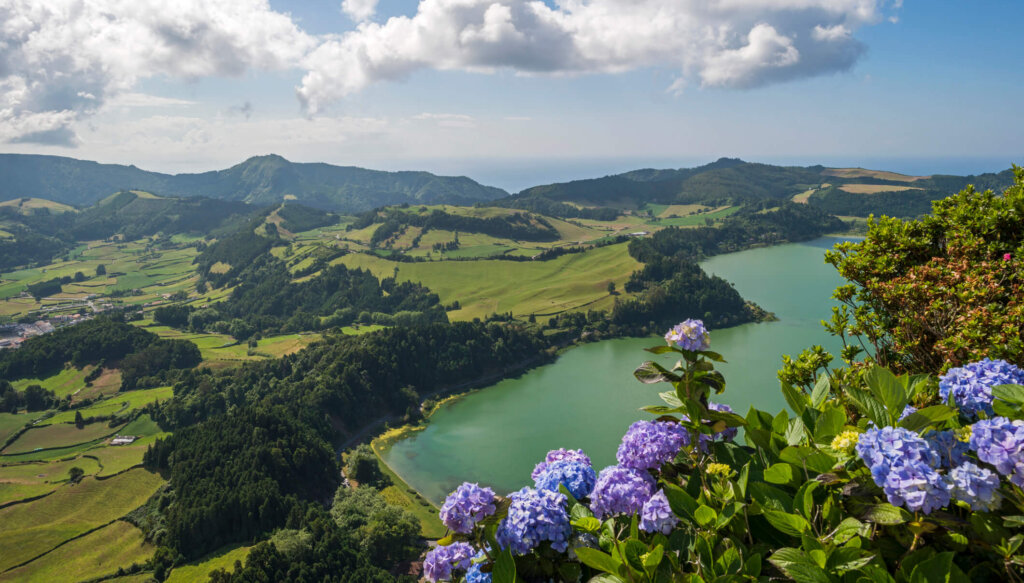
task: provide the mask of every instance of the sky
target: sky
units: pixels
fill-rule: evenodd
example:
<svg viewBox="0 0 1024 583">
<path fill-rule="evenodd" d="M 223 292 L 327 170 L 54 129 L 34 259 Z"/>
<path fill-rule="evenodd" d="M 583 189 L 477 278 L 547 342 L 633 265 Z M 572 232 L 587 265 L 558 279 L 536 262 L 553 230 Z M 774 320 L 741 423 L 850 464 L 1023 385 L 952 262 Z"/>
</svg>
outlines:
<svg viewBox="0 0 1024 583">
<path fill-rule="evenodd" d="M 192 172 L 226 168 L 254 155 L 276 153 L 294 161 L 464 174 L 511 190 L 546 181 L 607 174 L 643 166 L 680 167 L 710 162 L 722 156 L 774 163 L 875 166 L 915 173 L 978 173 L 1024 162 L 1024 119 L 1017 106 L 1024 91 L 1024 41 L 1019 34 L 1024 2 L 927 0 L 311 0 L 0 0 L 0 152 L 54 154 L 168 172 Z"/>
</svg>

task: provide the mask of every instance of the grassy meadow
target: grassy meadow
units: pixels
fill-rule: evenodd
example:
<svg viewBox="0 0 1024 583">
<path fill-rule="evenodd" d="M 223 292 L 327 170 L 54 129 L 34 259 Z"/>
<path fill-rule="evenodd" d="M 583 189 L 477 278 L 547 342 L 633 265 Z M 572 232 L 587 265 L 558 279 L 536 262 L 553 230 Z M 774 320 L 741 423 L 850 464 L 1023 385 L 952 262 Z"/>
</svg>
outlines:
<svg viewBox="0 0 1024 583">
<path fill-rule="evenodd" d="M 91 533 L 62 545 L 21 567 L 0 574 L 0 582 L 58 581 L 66 580 L 73 575 L 75 581 L 80 581 L 112 575 L 120 568 L 143 563 L 151 557 L 156 547 L 144 541 L 142 531 L 127 522 L 118 520 Z"/>
</svg>

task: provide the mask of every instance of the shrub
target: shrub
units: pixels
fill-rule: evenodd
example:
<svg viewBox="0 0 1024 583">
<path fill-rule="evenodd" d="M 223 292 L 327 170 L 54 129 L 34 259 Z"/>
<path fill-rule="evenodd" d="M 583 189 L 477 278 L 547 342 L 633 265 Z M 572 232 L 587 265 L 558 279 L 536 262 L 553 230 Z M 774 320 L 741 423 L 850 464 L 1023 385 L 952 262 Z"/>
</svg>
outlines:
<svg viewBox="0 0 1024 583">
<path fill-rule="evenodd" d="M 503 582 L 553 580 L 612 583 L 793 580 L 801 582 L 902 582 L 1020 580 L 1024 573 L 1024 491 L 1024 386 L 1003 383 L 1020 378 L 1024 371 L 1006 362 L 978 363 L 990 373 L 966 380 L 955 370 L 940 378 L 946 399 L 940 399 L 933 376 L 899 376 L 873 363 L 817 378 L 810 389 L 782 386 L 793 416 L 786 410 L 774 415 L 751 408 L 744 419 L 708 399 L 726 388 L 725 378 L 713 368 L 723 357 L 708 350 L 706 334 L 669 334 L 669 344 L 647 350 L 681 359 L 672 369 L 647 361 L 634 372 L 637 379 L 646 384 L 668 383 L 672 389 L 659 394 L 665 404 L 644 408 L 658 418 L 634 424 L 622 441 L 615 466 L 602 469 L 595 481 L 581 487 L 577 471 L 562 471 L 553 481 L 548 472 L 567 463 L 589 466 L 590 460 L 582 451 L 553 450 L 534 472 L 535 485 L 504 498 L 465 484 L 445 503 L 453 532 L 427 555 L 428 579 Z M 737 429 L 743 427 L 745 444 L 734 443 Z M 687 329 L 702 330 L 697 321 L 687 321 Z"/>
</svg>

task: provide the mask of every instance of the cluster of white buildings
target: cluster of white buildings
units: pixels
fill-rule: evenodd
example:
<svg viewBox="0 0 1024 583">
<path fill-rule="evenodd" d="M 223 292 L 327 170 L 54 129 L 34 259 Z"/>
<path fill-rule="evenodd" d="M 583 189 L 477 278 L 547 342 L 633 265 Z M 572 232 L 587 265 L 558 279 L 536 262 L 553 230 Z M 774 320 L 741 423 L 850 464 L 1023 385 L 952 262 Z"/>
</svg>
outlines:
<svg viewBox="0 0 1024 583">
<path fill-rule="evenodd" d="M 13 348 L 17 348 L 28 338 L 52 332 L 55 328 L 50 322 L 40 320 L 30 324 L 8 324 L 0 325 L 0 349 Z"/>
</svg>

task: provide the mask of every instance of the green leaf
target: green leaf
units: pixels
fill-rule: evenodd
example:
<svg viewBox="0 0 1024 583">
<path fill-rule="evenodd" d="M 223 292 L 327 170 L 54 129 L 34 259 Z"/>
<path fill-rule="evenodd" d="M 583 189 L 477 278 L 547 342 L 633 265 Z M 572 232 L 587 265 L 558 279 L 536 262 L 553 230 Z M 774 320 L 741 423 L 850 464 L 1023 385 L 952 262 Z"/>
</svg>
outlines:
<svg viewBox="0 0 1024 583">
<path fill-rule="evenodd" d="M 996 414 L 1014 419 L 1019 419 L 1024 417 L 1024 386 L 1016 385 L 997 385 L 992 388 L 992 393 L 994 398 L 992 406 Z"/>
<path fill-rule="evenodd" d="M 724 421 L 727 427 L 739 427 L 746 426 L 747 422 L 744 418 L 734 413 L 707 410 L 703 415 L 704 418 L 711 421 Z"/>
<path fill-rule="evenodd" d="M 786 534 L 793 536 L 799 536 L 810 530 L 810 524 L 802 517 L 798 515 L 775 510 L 765 510 L 764 515 L 770 524 L 778 530 Z"/>
<path fill-rule="evenodd" d="M 683 407 L 683 402 L 679 398 L 675 391 L 668 391 L 659 393 L 660 398 L 668 405 L 671 407 Z"/>
<path fill-rule="evenodd" d="M 791 512 L 793 507 L 793 500 L 787 493 L 780 489 L 762 482 L 751 482 L 748 487 L 752 499 L 765 508 L 780 510 L 787 512 Z"/>
<path fill-rule="evenodd" d="M 624 541 L 622 551 L 629 567 L 641 573 L 644 571 L 644 565 L 641 557 L 646 554 L 649 550 L 645 544 L 635 538 L 631 538 Z"/>
<path fill-rule="evenodd" d="M 869 522 L 886 525 L 896 525 L 903 524 L 909 521 L 913 518 L 911 514 L 902 508 L 897 507 L 887 503 L 880 504 L 869 506 L 863 514 L 862 519 Z"/>
<path fill-rule="evenodd" d="M 696 521 L 701 527 L 706 528 L 715 522 L 717 515 L 716 511 L 710 507 L 705 505 L 700 505 L 693 514 Z"/>
<path fill-rule="evenodd" d="M 681 488 L 673 484 L 662 482 L 664 491 L 673 512 L 678 516 L 693 519 L 699 504 L 691 495 Z"/>
<path fill-rule="evenodd" d="M 588 583 L 626 583 L 625 579 L 624 579 L 617 575 L 607 574 L 600 574 L 596 576 L 589 579 Z"/>
<path fill-rule="evenodd" d="M 783 485 L 796 483 L 800 478 L 800 474 L 797 468 L 788 463 L 780 462 L 771 466 L 764 471 L 764 480 L 769 483 Z"/>
<path fill-rule="evenodd" d="M 610 555 L 599 550 L 586 547 L 578 547 L 575 550 L 577 556 L 582 563 L 594 569 L 615 575 L 619 573 L 619 566 L 622 564 L 620 560 Z"/>
<path fill-rule="evenodd" d="M 821 484 L 815 480 L 809 480 L 800 487 L 794 497 L 794 510 L 800 513 L 807 519 L 811 519 L 814 507 L 814 502 L 813 493 Z"/>
<path fill-rule="evenodd" d="M 829 374 L 822 374 L 819 377 L 812 391 L 810 400 L 811 406 L 818 410 L 830 393 L 831 385 Z"/>
<path fill-rule="evenodd" d="M 855 536 L 867 535 L 870 531 L 869 527 L 856 518 L 848 517 L 841 522 L 832 533 L 833 541 L 836 545 L 843 545 Z"/>
<path fill-rule="evenodd" d="M 678 353 L 680 352 L 677 348 L 670 346 L 666 345 L 657 346 L 646 348 L 644 350 L 651 353 L 660 355 L 665 353 L 674 352 Z"/>
<path fill-rule="evenodd" d="M 641 410 L 655 415 L 667 415 L 684 412 L 687 409 L 678 407 L 673 408 L 655 405 L 653 406 L 646 406 L 641 408 Z"/>
<path fill-rule="evenodd" d="M 700 351 L 697 353 L 713 361 L 722 363 L 726 362 L 722 355 L 716 352 L 710 351 Z"/>
<path fill-rule="evenodd" d="M 743 571 L 744 575 L 755 579 L 760 575 L 761 569 L 761 556 L 758 552 L 749 556 L 744 565 Z"/>
<path fill-rule="evenodd" d="M 801 415 L 807 407 L 809 400 L 806 394 L 800 390 L 795 388 L 791 385 L 783 382 L 781 385 L 782 392 L 785 399 L 791 410 L 797 415 Z"/>
<path fill-rule="evenodd" d="M 890 424 L 891 420 L 885 406 L 868 392 L 852 386 L 846 388 L 846 393 L 861 412 L 878 426 L 884 427 Z"/>
<path fill-rule="evenodd" d="M 836 458 L 820 450 L 805 446 L 792 446 L 782 450 L 779 455 L 780 459 L 796 466 L 801 469 L 805 468 L 814 473 L 826 473 L 831 471 L 837 462 Z"/>
<path fill-rule="evenodd" d="M 661 545 L 657 545 L 647 553 L 640 556 L 645 571 L 650 575 L 651 575 L 660 563 L 664 555 L 664 550 Z"/>
<path fill-rule="evenodd" d="M 826 406 L 821 412 L 817 419 L 813 434 L 814 443 L 830 443 L 834 437 L 842 431 L 847 420 L 847 416 L 845 410 L 841 405 L 836 404 Z"/>
<path fill-rule="evenodd" d="M 641 382 L 647 384 L 652 384 L 660 382 L 677 382 L 681 380 L 679 376 L 672 373 L 657 363 L 650 361 L 646 361 L 637 368 L 634 372 L 634 376 Z"/>
<path fill-rule="evenodd" d="M 593 517 L 585 517 L 571 521 L 571 524 L 579 530 L 590 533 L 598 532 L 602 525 L 601 521 Z"/>
<path fill-rule="evenodd" d="M 803 421 L 799 418 L 793 418 L 790 421 L 785 433 L 785 438 L 788 445 L 793 446 L 799 445 L 804 439 L 806 430 Z"/>
<path fill-rule="evenodd" d="M 956 411 L 946 405 L 935 405 L 920 410 L 907 416 L 903 421 L 899 422 L 899 426 L 915 432 L 919 432 L 928 427 L 937 425 L 947 420 L 952 418 L 956 415 Z"/>
<path fill-rule="evenodd" d="M 952 568 L 953 552 L 944 552 L 919 563 L 914 567 L 910 577 L 910 583 L 949 583 Z"/>
<path fill-rule="evenodd" d="M 511 549 L 507 549 L 497 554 L 492 573 L 492 583 L 516 583 L 516 566 L 515 561 L 511 553 Z"/>
<path fill-rule="evenodd" d="M 828 583 L 829 579 L 824 570 L 801 550 L 793 548 L 786 547 L 776 550 L 768 560 L 787 576 L 799 583 Z"/>
<path fill-rule="evenodd" d="M 853 548 L 840 548 L 835 550 L 828 558 L 827 566 L 831 569 L 843 573 L 860 569 L 870 563 L 873 559 L 874 555 L 861 549 Z"/>
<path fill-rule="evenodd" d="M 871 368 L 865 373 L 864 378 L 873 395 L 884 404 L 888 412 L 890 422 L 894 422 L 901 414 L 908 402 L 907 392 L 900 380 L 887 369 L 876 365 Z"/>
</svg>

